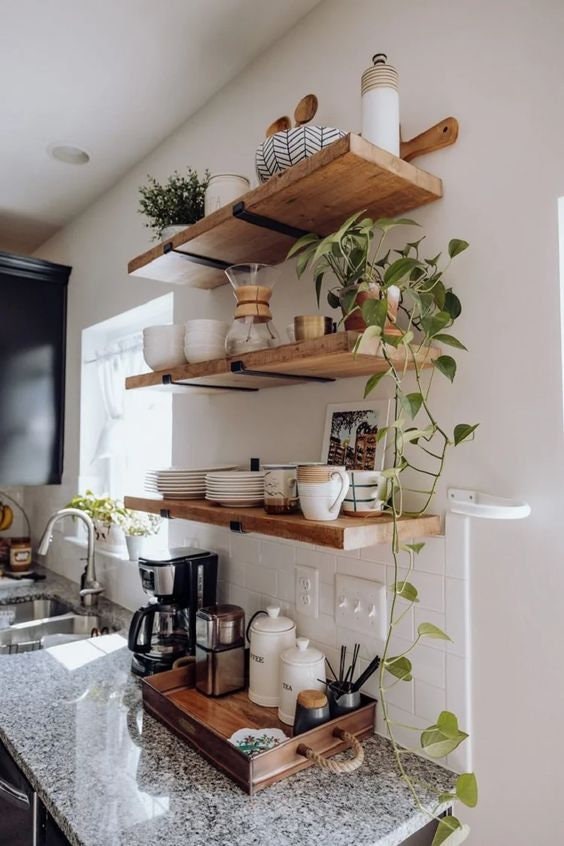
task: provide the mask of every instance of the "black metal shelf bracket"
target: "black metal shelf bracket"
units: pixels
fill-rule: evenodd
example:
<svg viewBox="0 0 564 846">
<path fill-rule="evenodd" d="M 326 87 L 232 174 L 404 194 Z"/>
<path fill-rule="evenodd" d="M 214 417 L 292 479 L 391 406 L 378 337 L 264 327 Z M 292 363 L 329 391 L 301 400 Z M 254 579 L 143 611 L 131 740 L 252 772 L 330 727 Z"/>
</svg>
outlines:
<svg viewBox="0 0 564 846">
<path fill-rule="evenodd" d="M 173 519 L 169 509 L 160 509 L 160 517 L 163 519 L 169 519 L 167 520 Z"/>
<path fill-rule="evenodd" d="M 256 377 L 299 381 L 306 382 L 328 383 L 337 381 L 335 377 L 327 377 L 299 374 L 294 374 L 278 372 L 273 372 L 258 370 L 247 368 L 243 361 L 238 360 L 231 362 L 231 372 L 234 374 Z"/>
<path fill-rule="evenodd" d="M 188 252 L 174 248 L 172 242 L 166 242 L 163 246 L 163 255 L 172 252 L 182 256 L 191 262 L 216 269 L 223 270 L 229 267 L 233 263 Z"/>
<path fill-rule="evenodd" d="M 240 521 L 230 521 L 229 527 L 231 531 L 236 533 L 245 534 L 250 533 L 243 529 L 242 524 Z"/>
<path fill-rule="evenodd" d="M 190 382 L 180 382 L 173 380 L 169 373 L 162 376 L 162 384 L 166 386 L 175 386 L 183 388 L 189 388 L 193 387 L 197 388 L 214 390 L 227 391 L 252 392 L 257 392 L 259 389 L 255 387 L 237 386 L 230 386 L 213 384 L 209 384 Z"/>
<path fill-rule="evenodd" d="M 250 224 L 271 230 L 296 239 L 310 233 L 309 231 L 298 228 L 250 211 L 246 208 L 244 202 L 240 201 L 232 207 L 232 212 L 233 216 Z"/>
</svg>

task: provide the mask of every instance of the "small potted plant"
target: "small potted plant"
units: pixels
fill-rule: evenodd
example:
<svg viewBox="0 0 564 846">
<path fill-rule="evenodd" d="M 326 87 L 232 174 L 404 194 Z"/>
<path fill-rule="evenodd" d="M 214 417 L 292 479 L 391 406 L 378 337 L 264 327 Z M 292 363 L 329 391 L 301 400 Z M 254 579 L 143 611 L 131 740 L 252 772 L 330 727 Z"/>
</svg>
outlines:
<svg viewBox="0 0 564 846">
<path fill-rule="evenodd" d="M 157 534 L 160 528 L 162 522 L 161 518 L 157 515 L 126 509 L 124 516 L 120 518 L 120 524 L 124 533 L 130 561 L 138 561 L 146 537 Z"/>
<path fill-rule="evenodd" d="M 208 169 L 201 180 L 197 172 L 188 167 L 186 177 L 175 171 L 163 185 L 148 174 L 148 183 L 139 188 L 140 198 L 138 211 L 149 219 L 145 225 L 153 232 L 153 240 L 168 240 L 177 232 L 196 222 L 204 216 L 204 198 L 210 175 Z"/>
<path fill-rule="evenodd" d="M 363 305 L 368 300 L 387 299 L 387 313 L 386 334 L 391 335 L 398 334 L 395 324 L 400 303 L 402 284 L 407 278 L 417 282 L 418 291 L 435 290 L 443 273 L 436 268 L 438 258 L 423 260 L 419 257 L 419 246 L 423 238 L 406 244 L 402 250 L 383 250 L 387 233 L 394 227 L 419 224 L 407 218 L 393 219 L 383 218 L 376 220 L 366 217 L 360 212 L 347 219 L 337 231 L 323 238 L 315 234 L 307 234 L 296 242 L 288 253 L 288 257 L 297 255 L 296 272 L 300 278 L 308 267 L 313 271 L 318 305 L 325 274 L 332 274 L 337 283 L 327 293 L 328 304 L 333 308 L 342 308 L 345 330 L 364 331 L 367 325 L 363 313 Z"/>
<path fill-rule="evenodd" d="M 94 524 L 96 540 L 98 544 L 109 549 L 118 549 L 123 547 L 123 533 L 121 527 L 121 521 L 127 513 L 123 505 L 117 500 L 105 495 L 97 496 L 90 490 L 86 490 L 84 495 L 76 494 L 66 506 L 82 510 L 92 518 Z"/>
</svg>

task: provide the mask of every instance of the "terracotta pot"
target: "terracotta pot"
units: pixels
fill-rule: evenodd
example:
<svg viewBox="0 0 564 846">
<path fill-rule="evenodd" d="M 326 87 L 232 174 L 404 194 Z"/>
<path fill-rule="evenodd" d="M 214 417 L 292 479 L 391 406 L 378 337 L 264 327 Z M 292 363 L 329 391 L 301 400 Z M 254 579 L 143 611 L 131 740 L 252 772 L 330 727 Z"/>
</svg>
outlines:
<svg viewBox="0 0 564 846">
<path fill-rule="evenodd" d="M 367 290 L 359 290 L 353 305 L 360 307 L 344 318 L 344 324 L 346 331 L 352 331 L 363 332 L 367 327 L 361 311 L 363 303 L 369 300 L 377 300 L 381 298 L 381 292 L 378 286 L 374 285 L 373 289 Z M 386 333 L 391 334 L 399 334 L 400 330 L 395 327 L 399 302 L 399 289 L 395 286 L 391 286 L 388 290 L 388 318 L 385 328 Z M 343 295 L 349 294 L 353 286 L 343 289 Z"/>
</svg>

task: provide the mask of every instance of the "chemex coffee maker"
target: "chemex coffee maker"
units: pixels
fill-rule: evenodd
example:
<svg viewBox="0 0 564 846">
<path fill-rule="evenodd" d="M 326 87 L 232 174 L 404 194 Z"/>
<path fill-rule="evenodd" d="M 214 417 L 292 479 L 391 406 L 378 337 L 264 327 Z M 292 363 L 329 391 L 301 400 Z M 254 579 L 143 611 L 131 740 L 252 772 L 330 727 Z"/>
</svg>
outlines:
<svg viewBox="0 0 564 846">
<path fill-rule="evenodd" d="M 152 599 L 148 604 L 135 612 L 131 622 L 128 640 L 129 649 L 133 652 L 132 670 L 135 674 L 143 676 L 169 670 L 179 657 L 195 654 L 196 634 L 196 615 L 199 608 L 216 604 L 218 556 L 214 553 L 193 548 L 172 548 L 166 550 L 157 558 L 139 557 L 139 571 L 143 589 Z"/>
</svg>

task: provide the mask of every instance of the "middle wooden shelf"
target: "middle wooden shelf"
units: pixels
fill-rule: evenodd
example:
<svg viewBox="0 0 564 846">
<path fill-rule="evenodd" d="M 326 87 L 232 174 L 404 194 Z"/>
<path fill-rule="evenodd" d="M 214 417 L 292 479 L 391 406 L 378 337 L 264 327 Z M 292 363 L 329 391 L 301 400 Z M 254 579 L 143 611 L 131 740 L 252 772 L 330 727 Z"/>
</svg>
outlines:
<svg viewBox="0 0 564 846">
<path fill-rule="evenodd" d="M 380 348 L 375 348 L 375 354 L 355 354 L 354 349 L 359 335 L 354 332 L 339 332 L 316 339 L 257 351 L 236 357 L 217 359 L 194 364 L 187 364 L 168 369 L 127 377 L 126 389 L 155 388 L 183 391 L 189 390 L 198 393 L 215 393 L 219 390 L 255 390 L 299 383 L 307 380 L 332 381 L 339 379 L 366 376 L 384 372 L 390 367 Z M 413 361 L 407 360 L 404 347 L 395 348 L 388 345 L 385 350 L 395 367 L 413 369 Z M 440 352 L 436 347 L 425 347 L 419 352 L 417 364 L 421 367 L 429 367 Z"/>
</svg>

